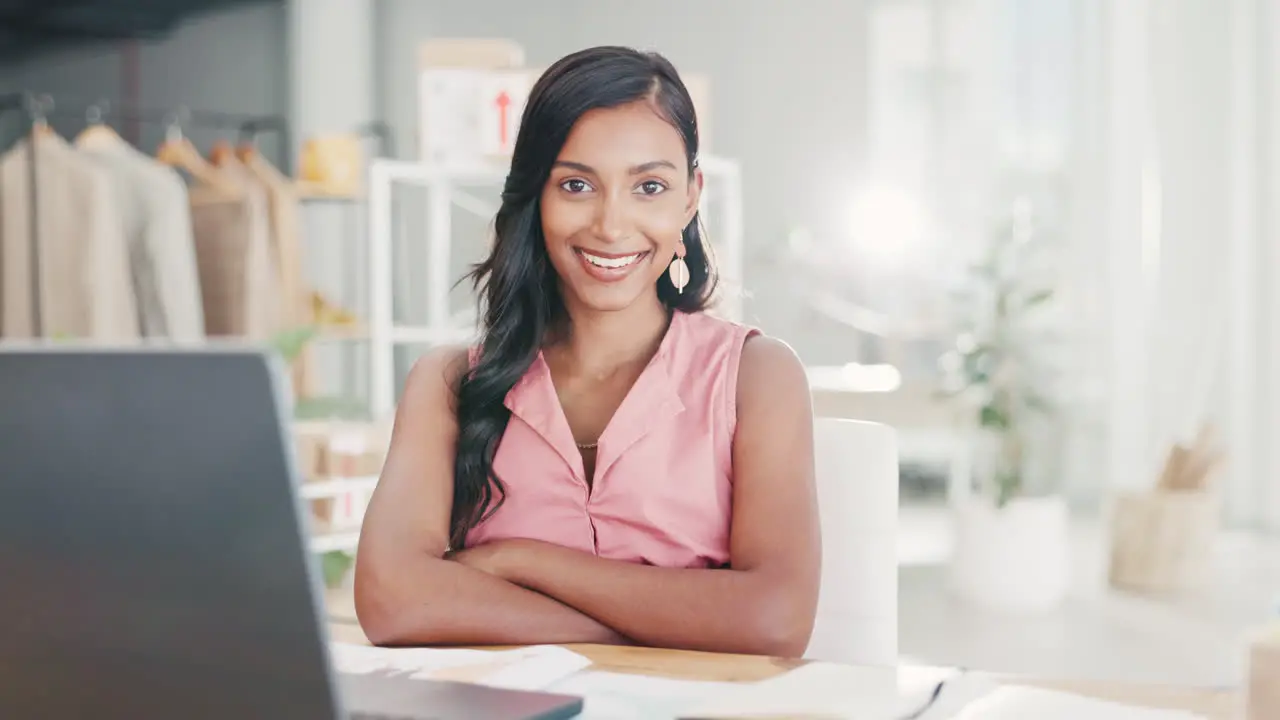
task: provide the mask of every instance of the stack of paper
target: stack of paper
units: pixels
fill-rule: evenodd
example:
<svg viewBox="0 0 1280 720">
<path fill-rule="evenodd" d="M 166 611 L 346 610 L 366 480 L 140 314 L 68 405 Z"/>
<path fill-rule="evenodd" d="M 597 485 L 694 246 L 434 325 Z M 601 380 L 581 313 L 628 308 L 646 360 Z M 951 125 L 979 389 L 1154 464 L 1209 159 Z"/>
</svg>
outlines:
<svg viewBox="0 0 1280 720">
<path fill-rule="evenodd" d="M 867 718 L 873 720 L 889 720 L 901 716 L 910 703 L 898 690 L 897 668 L 856 667 L 815 661 L 774 678 L 745 686 L 738 692 L 702 703 L 685 711 L 688 715 L 700 718 L 721 718 L 780 717 L 824 719 Z"/>
<path fill-rule="evenodd" d="M 383 648 L 335 642 L 330 642 L 330 652 L 335 671 L 350 674 L 386 673 L 422 679 L 459 681 L 517 690 L 542 690 L 591 666 L 588 658 L 557 646 L 534 646 L 505 651 L 423 648 Z"/>
<path fill-rule="evenodd" d="M 583 696 L 586 702 L 582 720 L 671 720 L 689 718 L 725 720 L 747 718 L 773 718 L 899 720 L 930 704 L 935 688 L 948 674 L 935 673 L 903 677 L 899 669 L 855 667 L 824 663 L 812 663 L 771 679 L 755 683 L 699 682 L 590 671 L 581 673 L 551 687 L 552 691 Z"/>
<path fill-rule="evenodd" d="M 1001 686 L 965 707 L 953 720 L 1023 720 L 1027 718 L 1038 720 L 1076 720 L 1084 717 L 1090 720 L 1208 720 L 1202 716 L 1182 711 L 1143 708 L 1088 698 L 1068 693 L 1016 686 Z"/>
<path fill-rule="evenodd" d="M 729 697 L 749 686 L 741 683 L 688 681 L 600 671 L 586 671 L 547 688 L 553 692 L 584 697 L 584 709 L 579 720 L 672 720 L 683 716 L 690 709 L 717 697 Z"/>
</svg>

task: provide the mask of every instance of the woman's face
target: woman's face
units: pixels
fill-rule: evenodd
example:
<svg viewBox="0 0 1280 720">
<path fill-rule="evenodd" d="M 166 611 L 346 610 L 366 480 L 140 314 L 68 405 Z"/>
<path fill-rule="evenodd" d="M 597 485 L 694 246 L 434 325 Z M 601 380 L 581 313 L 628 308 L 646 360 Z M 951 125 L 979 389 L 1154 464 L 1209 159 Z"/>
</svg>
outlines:
<svg viewBox="0 0 1280 720">
<path fill-rule="evenodd" d="M 577 121 L 560 152 L 541 197 L 541 221 L 549 257 L 559 276 L 566 303 L 595 310 L 622 310 L 642 298 L 656 297 L 656 283 L 675 255 L 682 231 L 697 210 L 702 181 L 700 171 L 691 180 L 682 136 L 647 103 L 639 102 L 614 108 L 590 110 Z"/>
</svg>

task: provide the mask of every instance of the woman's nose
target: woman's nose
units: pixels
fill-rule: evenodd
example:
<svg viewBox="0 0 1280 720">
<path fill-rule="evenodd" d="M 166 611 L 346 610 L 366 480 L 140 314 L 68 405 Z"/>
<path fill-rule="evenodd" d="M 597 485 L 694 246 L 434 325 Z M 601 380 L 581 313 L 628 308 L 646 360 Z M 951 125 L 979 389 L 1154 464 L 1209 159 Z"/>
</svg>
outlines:
<svg viewBox="0 0 1280 720">
<path fill-rule="evenodd" d="M 609 242 L 619 242 L 625 240 L 630 234 L 630 226 L 624 200 L 603 194 L 596 208 L 594 232 L 602 239 Z"/>
</svg>

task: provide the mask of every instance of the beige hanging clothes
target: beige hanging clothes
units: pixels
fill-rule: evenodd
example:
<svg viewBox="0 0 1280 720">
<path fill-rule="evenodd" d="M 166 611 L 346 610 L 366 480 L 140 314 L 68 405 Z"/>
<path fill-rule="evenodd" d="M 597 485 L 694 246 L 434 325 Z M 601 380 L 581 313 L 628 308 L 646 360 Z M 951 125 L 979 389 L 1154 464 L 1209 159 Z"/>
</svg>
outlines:
<svg viewBox="0 0 1280 720">
<path fill-rule="evenodd" d="M 132 281 L 127 243 L 108 172 L 47 129 L 20 141 L 0 159 L 0 268 L 0 337 L 7 339 L 42 337 L 116 344 L 135 344 L 140 335 L 138 311 Z M 31 182 L 28 162 L 33 145 L 35 150 L 40 303 L 40 327 L 36 326 L 34 286 L 31 270 Z"/>
<path fill-rule="evenodd" d="M 99 132 L 84 132 L 76 141 L 77 149 L 96 159 L 111 173 L 128 243 L 143 334 L 148 337 L 168 339 L 181 344 L 199 342 L 205 337 L 204 317 L 196 259 L 190 207 L 186 186 L 176 171 L 134 148 L 108 128 L 97 128 Z"/>
<path fill-rule="evenodd" d="M 309 298 L 303 279 L 303 262 L 299 228 L 300 196 L 297 184 L 250 147 L 239 152 L 240 162 L 267 192 L 270 209 L 271 234 L 281 289 L 283 321 L 292 328 L 312 322 Z"/>
<path fill-rule="evenodd" d="M 268 203 L 265 192 L 244 175 L 243 170 L 228 166 L 218 170 L 237 189 L 234 195 L 219 188 L 197 187 L 191 189 L 192 218 L 205 314 L 206 332 L 212 336 L 231 336 L 257 341 L 267 341 L 281 328 L 280 311 L 280 290 L 271 250 Z"/>
<path fill-rule="evenodd" d="M 300 235 L 300 194 L 297 183 L 269 162 L 252 146 L 243 146 L 237 153 L 240 162 L 268 193 L 271 215 L 270 219 L 272 239 L 282 298 L 282 320 L 287 328 L 299 328 L 315 322 L 308 291 L 305 286 Z M 294 361 L 292 367 L 293 386 L 297 397 L 311 397 L 314 389 L 314 364 L 313 347 L 306 346 Z"/>
</svg>

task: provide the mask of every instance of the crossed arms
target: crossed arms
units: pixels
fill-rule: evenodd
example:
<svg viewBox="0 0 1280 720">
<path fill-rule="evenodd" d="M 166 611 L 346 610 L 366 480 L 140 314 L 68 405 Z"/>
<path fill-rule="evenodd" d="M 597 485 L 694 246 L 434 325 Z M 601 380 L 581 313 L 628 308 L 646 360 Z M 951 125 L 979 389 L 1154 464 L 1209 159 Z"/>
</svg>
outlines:
<svg viewBox="0 0 1280 720">
<path fill-rule="evenodd" d="M 649 646 L 784 656 L 802 655 L 812 631 L 821 558 L 813 468 L 812 414 L 804 369 L 786 345 L 758 336 L 744 346 L 738 386 L 738 421 L 733 454 L 735 472 L 730 569 L 669 569 L 607 559 L 531 539 L 494 542 L 446 556 L 452 494 L 452 464 L 457 427 L 450 394 L 466 355 L 454 349 L 423 356 L 411 373 L 398 413 L 386 467 L 366 515 L 356 566 L 356 610 L 368 639 L 379 645 L 466 645 L 568 643 L 634 643 Z"/>
</svg>

